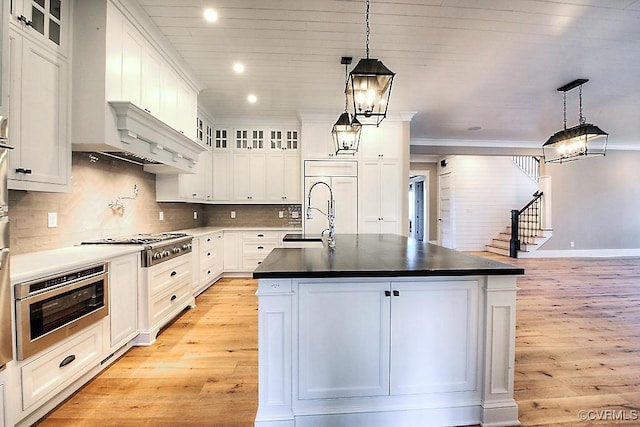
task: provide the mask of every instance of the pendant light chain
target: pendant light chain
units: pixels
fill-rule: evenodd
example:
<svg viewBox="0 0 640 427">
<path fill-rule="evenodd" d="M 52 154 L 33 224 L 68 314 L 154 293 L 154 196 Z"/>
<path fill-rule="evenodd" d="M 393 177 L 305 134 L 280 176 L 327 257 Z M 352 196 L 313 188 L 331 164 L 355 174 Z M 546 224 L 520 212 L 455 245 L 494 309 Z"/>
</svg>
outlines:
<svg viewBox="0 0 640 427">
<path fill-rule="evenodd" d="M 563 105 L 564 123 L 564 130 L 568 129 L 567 128 L 567 120 L 566 115 L 567 117 L 566 99 L 566 92 L 567 91 L 563 92 Z"/>
<path fill-rule="evenodd" d="M 345 63 L 345 87 L 349 86 L 348 85 L 348 65 L 349 64 Z M 345 112 L 348 112 L 348 98 L 346 90 L 345 93 Z"/>
<path fill-rule="evenodd" d="M 582 108 L 582 85 L 580 85 L 579 88 L 579 121 L 580 125 L 582 125 L 586 123 L 586 120 L 583 115 Z"/>
<path fill-rule="evenodd" d="M 369 15 L 370 5 L 370 0 L 366 0 L 366 58 L 369 59 L 369 47 L 370 27 Z"/>
</svg>

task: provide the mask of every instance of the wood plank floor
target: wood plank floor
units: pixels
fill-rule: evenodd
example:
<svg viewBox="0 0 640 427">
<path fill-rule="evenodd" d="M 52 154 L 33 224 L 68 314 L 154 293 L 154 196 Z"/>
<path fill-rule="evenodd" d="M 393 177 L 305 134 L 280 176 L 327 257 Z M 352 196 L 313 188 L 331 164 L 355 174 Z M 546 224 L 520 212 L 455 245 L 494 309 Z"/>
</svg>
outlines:
<svg viewBox="0 0 640 427">
<path fill-rule="evenodd" d="M 607 426 L 640 425 L 640 258 L 515 260 L 486 253 L 475 254 L 523 266 L 527 273 L 518 280 L 515 385 L 515 397 L 519 407 L 521 424 L 527 426 Z M 257 301 L 255 296 L 256 282 L 246 279 L 223 279 L 197 298 L 197 307 L 185 313 L 160 335 L 155 346 L 134 348 L 40 422 L 38 426 L 179 426 L 252 427 L 257 405 Z"/>
</svg>

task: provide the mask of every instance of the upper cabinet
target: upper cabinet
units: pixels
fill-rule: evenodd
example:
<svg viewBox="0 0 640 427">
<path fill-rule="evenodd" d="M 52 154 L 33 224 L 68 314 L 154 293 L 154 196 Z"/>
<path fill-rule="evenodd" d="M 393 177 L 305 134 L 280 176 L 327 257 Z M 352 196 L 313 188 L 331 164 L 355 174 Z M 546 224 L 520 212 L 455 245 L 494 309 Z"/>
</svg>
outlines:
<svg viewBox="0 0 640 427">
<path fill-rule="evenodd" d="M 9 189 L 55 192 L 64 192 L 70 190 L 71 149 L 68 138 L 69 120 L 69 63 L 65 53 L 69 21 L 67 17 L 69 12 L 59 1 L 35 0 L 31 1 L 13 1 L 8 45 L 9 115 L 11 122 L 10 143 L 14 146 L 9 155 L 8 184 Z"/>
<path fill-rule="evenodd" d="M 69 53 L 69 30 L 70 2 L 64 2 L 61 0 L 10 0 L 11 16 L 11 22 L 14 26 L 18 27 L 35 42 L 43 46 L 53 50 L 67 57 Z"/>
<path fill-rule="evenodd" d="M 196 130 L 198 84 L 194 81 L 176 52 L 164 39 L 157 28 L 141 9 L 138 3 L 132 0 L 75 1 L 74 8 L 74 38 L 73 43 L 74 65 L 73 96 L 73 149 L 79 151 L 112 151 L 129 152 L 159 164 L 145 166 L 146 171 L 156 173 L 192 173 L 201 154 L 207 147 L 198 142 Z"/>
</svg>

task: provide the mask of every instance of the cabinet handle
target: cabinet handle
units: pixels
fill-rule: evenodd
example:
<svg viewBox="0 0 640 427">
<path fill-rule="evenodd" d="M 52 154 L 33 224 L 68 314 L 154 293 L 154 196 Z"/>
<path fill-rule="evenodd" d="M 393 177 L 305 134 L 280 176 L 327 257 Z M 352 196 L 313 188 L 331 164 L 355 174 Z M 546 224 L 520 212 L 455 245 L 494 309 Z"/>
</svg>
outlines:
<svg viewBox="0 0 640 427">
<path fill-rule="evenodd" d="M 207 256 L 211 256 L 211 253 L 209 252 L 208 251 Z"/>
<path fill-rule="evenodd" d="M 211 238 L 207 238 L 207 242 L 210 242 L 211 240 Z"/>
<path fill-rule="evenodd" d="M 390 297 L 391 296 L 391 292 L 389 290 L 385 290 L 385 295 L 386 297 Z"/>
<path fill-rule="evenodd" d="M 260 238 L 264 237 L 264 234 L 257 234 L 257 237 L 262 237 Z"/>
<path fill-rule="evenodd" d="M 23 15 L 21 15 L 17 17 L 17 19 L 18 21 L 24 23 L 24 25 L 31 27 L 32 27 L 32 21 L 30 21 Z"/>
<path fill-rule="evenodd" d="M 265 248 L 262 246 L 258 246 L 257 248 L 258 250 L 262 250 Z"/>
<path fill-rule="evenodd" d="M 177 272 L 176 271 L 172 271 L 170 275 L 172 277 L 176 276 L 177 274 Z"/>
<path fill-rule="evenodd" d="M 393 293 L 394 296 L 399 296 L 400 294 L 398 290 L 394 290 Z"/>
<path fill-rule="evenodd" d="M 208 270 L 207 273 L 209 276 L 211 274 L 211 270 Z"/>
<path fill-rule="evenodd" d="M 31 169 L 21 168 L 17 168 L 15 169 L 16 173 L 32 174 L 32 170 Z"/>
<path fill-rule="evenodd" d="M 170 301 L 174 301 L 178 298 L 177 297 L 175 294 L 171 296 Z"/>
<path fill-rule="evenodd" d="M 60 362 L 59 367 L 61 368 L 73 362 L 76 358 L 76 356 L 74 355 L 70 355 L 66 357 Z"/>
</svg>

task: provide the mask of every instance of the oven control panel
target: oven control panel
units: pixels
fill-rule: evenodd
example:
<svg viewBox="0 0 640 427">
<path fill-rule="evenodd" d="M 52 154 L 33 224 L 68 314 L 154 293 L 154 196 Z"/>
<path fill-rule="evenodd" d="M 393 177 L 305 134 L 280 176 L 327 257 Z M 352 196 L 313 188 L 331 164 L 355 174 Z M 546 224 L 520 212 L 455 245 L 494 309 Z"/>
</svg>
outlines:
<svg viewBox="0 0 640 427">
<path fill-rule="evenodd" d="M 154 245 L 143 252 L 143 267 L 149 267 L 168 260 L 190 253 L 192 250 L 192 239 L 175 242 L 167 242 L 161 245 Z"/>
</svg>

